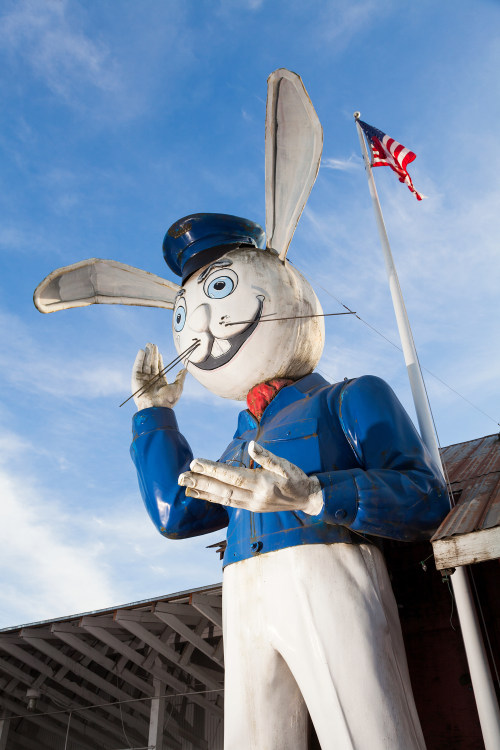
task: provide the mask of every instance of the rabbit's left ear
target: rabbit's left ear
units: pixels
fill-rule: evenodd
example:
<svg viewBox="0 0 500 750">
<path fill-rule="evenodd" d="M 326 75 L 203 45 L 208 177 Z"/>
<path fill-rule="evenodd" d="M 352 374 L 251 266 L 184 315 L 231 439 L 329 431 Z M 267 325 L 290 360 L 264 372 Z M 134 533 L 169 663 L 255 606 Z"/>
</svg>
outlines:
<svg viewBox="0 0 500 750">
<path fill-rule="evenodd" d="M 317 115 L 301 79 L 297 74 L 285 69 L 278 69 L 269 76 L 266 113 L 265 148 L 266 223 L 267 247 L 277 251 L 281 260 L 285 258 L 298 221 L 307 201 L 318 172 L 322 153 L 323 131 Z"/>
<path fill-rule="evenodd" d="M 40 312 L 45 313 L 94 304 L 117 304 L 155 307 L 172 309 L 180 287 L 176 284 L 148 272 L 116 261 L 104 260 L 93 258 L 55 270 L 40 283 L 34 293 L 34 304 Z"/>
</svg>

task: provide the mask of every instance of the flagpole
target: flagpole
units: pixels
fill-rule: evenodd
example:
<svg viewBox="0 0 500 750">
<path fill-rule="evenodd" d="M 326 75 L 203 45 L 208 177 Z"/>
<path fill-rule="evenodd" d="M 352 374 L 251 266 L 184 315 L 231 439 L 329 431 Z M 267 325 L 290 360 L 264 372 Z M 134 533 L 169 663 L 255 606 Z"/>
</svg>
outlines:
<svg viewBox="0 0 500 750">
<path fill-rule="evenodd" d="M 360 113 L 355 111 L 354 115 L 379 234 L 397 323 L 419 426 L 423 441 L 444 477 L 444 471 L 430 406 L 394 262 L 373 175 L 367 148 L 362 129 L 359 123 Z M 463 638 L 477 707 L 486 750 L 498 750 L 500 746 L 500 712 L 467 576 L 463 565 L 456 569 L 451 578 Z"/>
</svg>

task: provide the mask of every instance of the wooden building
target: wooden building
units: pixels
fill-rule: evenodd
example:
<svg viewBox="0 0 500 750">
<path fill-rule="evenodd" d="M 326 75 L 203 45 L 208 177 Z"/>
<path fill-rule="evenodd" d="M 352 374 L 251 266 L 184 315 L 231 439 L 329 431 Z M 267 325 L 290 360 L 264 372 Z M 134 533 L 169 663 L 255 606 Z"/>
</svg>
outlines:
<svg viewBox="0 0 500 750">
<path fill-rule="evenodd" d="M 215 585 L 110 609 L 0 630 L 0 746 L 0 750 L 205 750 L 223 750 L 223 705 L 222 584 Z M 407 544 L 385 541 L 381 544 L 387 560 L 402 623 L 415 698 L 429 750 L 479 750 L 483 747 L 476 708 L 447 569 L 463 563 L 464 545 L 453 543 L 437 566 L 444 569 L 444 576 L 435 568 L 431 543 Z M 500 442 L 498 434 L 444 448 L 443 457 L 457 504 L 434 537 L 433 544 L 475 534 L 488 536 L 483 540 L 475 539 L 469 572 L 494 677 L 500 688 L 495 664 L 500 664 L 500 600 L 498 596 L 498 562 L 494 553 L 500 518 Z M 319 747 L 311 726 L 310 748 Z M 457 549 L 462 557 L 450 557 L 450 548 Z"/>
</svg>

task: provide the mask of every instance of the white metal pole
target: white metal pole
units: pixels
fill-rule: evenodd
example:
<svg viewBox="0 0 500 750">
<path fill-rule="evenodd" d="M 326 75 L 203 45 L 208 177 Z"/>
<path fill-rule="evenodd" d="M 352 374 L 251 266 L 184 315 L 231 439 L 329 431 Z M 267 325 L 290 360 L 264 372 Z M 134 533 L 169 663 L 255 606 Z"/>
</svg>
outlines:
<svg viewBox="0 0 500 750">
<path fill-rule="evenodd" d="M 360 113 L 356 111 L 354 115 L 376 218 L 394 308 L 419 426 L 423 441 L 442 473 L 444 472 L 430 407 L 401 290 L 387 234 L 364 136 L 359 121 Z M 467 576 L 465 568 L 460 566 L 451 577 L 456 604 L 484 741 L 486 750 L 500 750 L 500 712 Z"/>
</svg>

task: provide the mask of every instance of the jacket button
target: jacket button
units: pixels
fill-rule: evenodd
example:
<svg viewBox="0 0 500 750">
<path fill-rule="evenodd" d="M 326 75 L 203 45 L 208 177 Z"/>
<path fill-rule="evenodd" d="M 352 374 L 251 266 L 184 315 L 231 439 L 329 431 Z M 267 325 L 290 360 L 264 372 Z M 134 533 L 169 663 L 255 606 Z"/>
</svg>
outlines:
<svg viewBox="0 0 500 750">
<path fill-rule="evenodd" d="M 347 514 L 345 510 L 344 509 L 340 509 L 335 512 L 335 518 L 339 521 L 341 521 L 346 518 Z"/>
<path fill-rule="evenodd" d="M 252 552 L 256 553 L 261 551 L 263 545 L 262 541 L 256 541 L 258 542 L 254 542 L 250 545 Z"/>
</svg>

